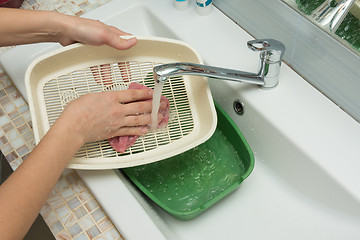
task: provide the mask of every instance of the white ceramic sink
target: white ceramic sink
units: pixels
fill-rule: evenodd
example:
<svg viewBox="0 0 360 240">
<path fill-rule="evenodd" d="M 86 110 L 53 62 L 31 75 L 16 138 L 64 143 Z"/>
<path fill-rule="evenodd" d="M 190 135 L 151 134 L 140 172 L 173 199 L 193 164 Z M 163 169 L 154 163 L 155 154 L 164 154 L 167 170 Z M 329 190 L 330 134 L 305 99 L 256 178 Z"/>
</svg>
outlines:
<svg viewBox="0 0 360 240">
<path fill-rule="evenodd" d="M 283 63 L 279 85 L 271 90 L 263 90 L 255 86 L 245 84 L 215 80 L 210 80 L 213 97 L 232 117 L 248 141 L 255 155 L 255 167 L 253 172 L 241 185 L 237 190 L 196 218 L 189 221 L 182 221 L 175 219 L 142 196 L 117 170 L 97 171 L 78 171 L 85 182 L 126 239 L 305 239 L 360 239 L 360 124 L 353 119 L 315 89 Z M 172 6 L 172 1 L 154 0 L 115 0 L 85 15 L 88 17 L 102 20 L 134 34 L 159 36 L 180 39 L 188 42 L 198 50 L 207 64 L 247 71 L 256 71 L 258 66 L 258 55 L 247 49 L 246 42 L 253 38 L 215 8 L 209 16 L 198 16 L 193 6 L 185 11 L 178 11 Z M 22 52 L 22 58 L 29 61 L 41 50 L 53 48 L 52 44 L 41 47 L 34 52 L 27 46 L 9 51 L 1 59 L 7 71 L 15 82 L 15 72 L 25 71 L 9 61 L 12 57 L 18 62 L 21 58 L 10 55 Z M 240 116 L 233 111 L 233 102 L 236 99 L 242 100 L 245 108 L 244 115 Z"/>
</svg>

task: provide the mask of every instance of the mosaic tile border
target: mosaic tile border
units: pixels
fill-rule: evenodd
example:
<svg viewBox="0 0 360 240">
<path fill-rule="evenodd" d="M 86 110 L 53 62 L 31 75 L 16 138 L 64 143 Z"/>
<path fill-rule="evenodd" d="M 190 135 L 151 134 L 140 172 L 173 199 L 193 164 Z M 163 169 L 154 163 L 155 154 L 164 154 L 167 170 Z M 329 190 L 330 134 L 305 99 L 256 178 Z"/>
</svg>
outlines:
<svg viewBox="0 0 360 240">
<path fill-rule="evenodd" d="M 106 214 L 79 176 L 74 170 L 66 169 L 55 186 L 40 213 L 56 238 L 62 240 L 66 239 L 85 240 L 89 239 L 104 240 L 123 239 L 121 235 Z M 0 148 L 3 154 L 14 170 L 24 161 L 35 145 L 30 113 L 28 105 L 2 68 L 0 66 Z M 60 1 L 52 0 L 25 0 L 21 8 L 26 9 L 49 10 L 79 16 L 109 1 L 110 0 L 64 0 Z M 2 47 L 0 50 L 0 54 L 2 54 L 13 47 Z"/>
</svg>

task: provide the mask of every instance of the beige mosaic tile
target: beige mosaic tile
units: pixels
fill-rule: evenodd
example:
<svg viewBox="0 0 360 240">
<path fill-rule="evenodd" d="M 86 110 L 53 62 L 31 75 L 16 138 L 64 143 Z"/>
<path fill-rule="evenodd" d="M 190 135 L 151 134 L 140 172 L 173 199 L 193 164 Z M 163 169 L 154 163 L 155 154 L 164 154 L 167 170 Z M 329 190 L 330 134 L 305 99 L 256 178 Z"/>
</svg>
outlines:
<svg viewBox="0 0 360 240">
<path fill-rule="evenodd" d="M 74 170 L 66 169 L 48 198 L 40 213 L 56 238 L 63 240 L 67 239 L 86 240 L 92 239 L 103 240 L 123 239 L 121 235 L 78 175 Z M 18 167 L 34 147 L 35 143 L 32 128 L 31 118 L 28 105 L 2 68 L 0 66 L 0 149 L 14 170 Z M 21 8 L 26 9 L 32 9 L 56 11 L 68 14 L 79 16 L 111 0 L 25 0 Z M 12 48 L 12 46 L 0 48 L 0 55 Z"/>
</svg>

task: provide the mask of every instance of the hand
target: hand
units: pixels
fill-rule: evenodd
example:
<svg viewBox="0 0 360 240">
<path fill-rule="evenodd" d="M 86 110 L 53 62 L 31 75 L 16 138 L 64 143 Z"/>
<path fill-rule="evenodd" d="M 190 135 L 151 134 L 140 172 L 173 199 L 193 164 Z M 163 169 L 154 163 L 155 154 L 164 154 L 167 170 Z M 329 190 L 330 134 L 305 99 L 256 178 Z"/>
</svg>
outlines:
<svg viewBox="0 0 360 240">
<path fill-rule="evenodd" d="M 99 21 L 78 17 L 68 15 L 50 11 L 41 11 L 5 8 L 0 8 L 0 46 L 7 46 L 24 44 L 42 42 L 58 42 L 64 46 L 77 42 L 99 46 L 106 44 L 120 50 L 129 48 L 136 44 L 136 38 L 125 39 L 118 37 L 128 34 L 112 26 L 107 25 Z"/>
<path fill-rule="evenodd" d="M 115 136 L 136 135 L 140 136 L 146 134 L 149 128 L 148 126 L 151 122 L 152 101 L 148 100 L 152 98 L 153 91 L 145 89 L 140 90 L 134 90 L 112 91 L 97 93 L 90 93 L 82 96 L 68 104 L 63 112 L 55 123 L 52 128 L 58 129 L 60 134 L 66 130 L 76 139 L 80 139 L 81 145 L 87 142 L 111 138 Z M 166 109 L 166 102 L 161 102 L 160 109 Z M 157 118 L 159 122 L 164 118 L 160 113 Z"/>
<path fill-rule="evenodd" d="M 99 21 L 77 17 L 69 16 L 61 16 L 65 18 L 63 21 L 65 27 L 62 31 L 61 30 L 62 34 L 59 40 L 59 43 L 64 46 L 77 42 L 79 42 L 96 46 L 105 44 L 120 50 L 128 49 L 129 48 L 136 44 L 136 38 L 125 39 L 118 37 L 124 35 L 131 35 L 125 32 L 124 32 L 113 26 L 107 25 Z"/>
</svg>

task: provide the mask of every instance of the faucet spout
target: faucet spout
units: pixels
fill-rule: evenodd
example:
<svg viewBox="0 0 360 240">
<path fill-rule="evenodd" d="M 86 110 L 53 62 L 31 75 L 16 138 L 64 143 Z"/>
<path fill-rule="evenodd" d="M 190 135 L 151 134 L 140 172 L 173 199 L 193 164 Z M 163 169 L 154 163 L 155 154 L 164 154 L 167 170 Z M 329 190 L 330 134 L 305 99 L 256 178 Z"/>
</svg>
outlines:
<svg viewBox="0 0 360 240">
<path fill-rule="evenodd" d="M 198 64 L 183 62 L 177 62 L 179 63 L 174 63 L 159 65 L 161 66 L 154 67 L 154 73 L 155 79 L 159 82 L 165 82 L 169 76 L 170 77 L 185 75 L 195 75 L 208 77 L 215 78 L 220 78 L 226 80 L 250 83 L 260 85 L 264 85 L 260 72 L 259 74 L 251 73 L 229 69 L 217 67 Z"/>
<path fill-rule="evenodd" d="M 282 57 L 286 48 L 282 43 L 272 39 L 263 39 L 261 40 L 253 40 L 248 42 L 248 46 L 251 50 L 260 52 L 260 64 L 258 72 L 254 73 L 205 65 L 183 62 L 165 64 L 154 67 L 154 77 L 156 81 L 164 83 L 169 77 L 184 75 L 195 75 L 209 77 L 213 78 L 246 83 L 255 84 L 263 88 L 273 88 L 278 84 L 278 80 Z"/>
</svg>

